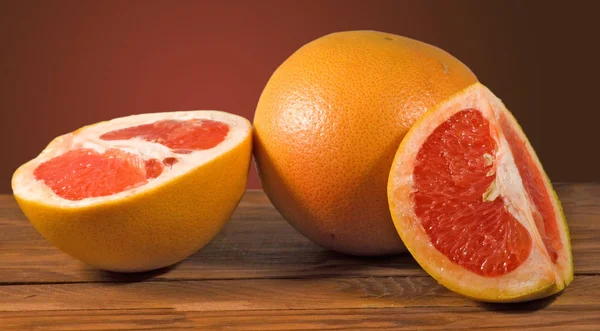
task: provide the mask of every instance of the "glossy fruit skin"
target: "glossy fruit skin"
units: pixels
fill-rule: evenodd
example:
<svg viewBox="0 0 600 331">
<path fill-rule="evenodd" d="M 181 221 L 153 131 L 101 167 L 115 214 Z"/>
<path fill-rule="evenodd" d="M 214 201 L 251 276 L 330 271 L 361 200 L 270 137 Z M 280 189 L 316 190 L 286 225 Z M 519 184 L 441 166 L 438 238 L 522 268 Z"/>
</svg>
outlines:
<svg viewBox="0 0 600 331">
<path fill-rule="evenodd" d="M 349 31 L 330 34 L 306 44 L 287 59 L 273 74 L 260 97 L 254 119 L 254 153 L 262 185 L 271 202 L 289 223 L 308 238 L 325 248 L 352 255 L 382 255 L 403 252 L 405 249 L 393 225 L 388 206 L 386 192 L 387 180 L 394 155 L 403 137 L 417 119 L 431 107 L 478 80 L 463 63 L 439 48 L 411 39 L 391 34 L 373 31 Z"/>
<path fill-rule="evenodd" d="M 162 185 L 119 199 L 77 208 L 63 208 L 54 204 L 46 204 L 15 194 L 15 198 L 23 212 L 39 233 L 62 251 L 96 268 L 119 272 L 141 272 L 165 267 L 181 261 L 196 252 L 212 240 L 231 216 L 245 191 L 251 157 L 252 137 L 249 133 L 240 144 L 216 158 L 191 170 L 181 176 L 176 177 Z"/>
</svg>

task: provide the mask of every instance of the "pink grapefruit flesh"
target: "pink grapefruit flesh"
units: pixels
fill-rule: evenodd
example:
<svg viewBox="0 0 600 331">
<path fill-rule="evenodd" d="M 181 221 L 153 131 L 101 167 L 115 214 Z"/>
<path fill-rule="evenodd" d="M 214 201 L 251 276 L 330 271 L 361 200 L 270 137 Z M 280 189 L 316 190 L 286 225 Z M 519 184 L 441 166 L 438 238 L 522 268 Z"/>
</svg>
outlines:
<svg viewBox="0 0 600 331">
<path fill-rule="evenodd" d="M 559 292 L 573 280 L 573 265 L 567 224 L 560 203 L 534 151 L 517 122 L 499 99 L 481 83 L 475 83 L 427 112 L 411 129 L 401 142 L 392 165 L 388 182 L 388 200 L 394 225 L 407 248 L 423 268 L 440 283 L 454 291 L 479 300 L 495 302 L 510 302 L 530 300 L 543 297 Z"/>
<path fill-rule="evenodd" d="M 183 154 L 189 153 L 195 150 L 203 150 L 213 148 L 225 139 L 229 131 L 229 126 L 224 123 L 216 121 L 203 119 L 192 119 L 190 120 L 163 120 L 148 124 L 112 131 L 101 135 L 100 138 L 106 140 L 126 140 L 134 138 L 139 138 L 147 141 L 159 143 Z"/>
<path fill-rule="evenodd" d="M 103 153 L 99 153 L 91 149 L 75 149 L 53 158 L 39 165 L 34 171 L 34 175 L 37 180 L 43 180 L 46 185 L 51 188 L 56 195 L 69 200 L 80 200 L 85 198 L 111 195 L 146 183 L 148 179 L 145 162 L 139 156 L 116 149 L 110 149 Z"/>
<path fill-rule="evenodd" d="M 176 157 L 167 157 L 162 160 L 158 160 L 153 158 L 146 160 L 139 156 L 115 148 L 111 148 L 102 153 L 88 148 L 80 148 L 71 150 L 42 163 L 34 170 L 34 179 L 43 181 L 57 196 L 70 200 L 80 200 L 92 197 L 108 196 L 146 184 L 150 180 L 159 177 L 165 168 L 173 165 L 179 161 Z M 137 138 L 161 144 L 172 149 L 174 154 L 189 154 L 194 151 L 210 149 L 215 147 L 225 140 L 230 128 L 226 123 L 205 119 L 192 119 L 190 120 L 163 120 L 152 123 L 107 132 L 99 137 L 104 140 L 126 140 Z"/>
<path fill-rule="evenodd" d="M 562 244 L 560 240 L 560 234 L 558 230 L 557 223 L 549 193 L 545 188 L 544 181 L 544 176 L 537 167 L 531 155 L 525 147 L 525 142 L 518 135 L 514 128 L 510 124 L 506 116 L 501 116 L 500 124 L 507 140 L 526 191 L 530 200 L 536 208 L 532 213 L 538 230 L 551 259 L 554 263 L 558 260 L 559 253 L 562 249 Z"/>
<path fill-rule="evenodd" d="M 473 272 L 483 276 L 499 276 L 514 270 L 526 260 L 531 249 L 532 241 L 528 231 L 505 209 L 503 197 L 499 197 L 490 202 L 482 200 L 482 196 L 495 179 L 494 166 L 484 155 L 495 155 L 497 146 L 490 134 L 489 122 L 476 110 L 468 109 L 457 113 L 435 129 L 422 146 L 418 153 L 414 171 L 414 191 L 415 212 L 436 249 L 458 264 Z"/>
</svg>

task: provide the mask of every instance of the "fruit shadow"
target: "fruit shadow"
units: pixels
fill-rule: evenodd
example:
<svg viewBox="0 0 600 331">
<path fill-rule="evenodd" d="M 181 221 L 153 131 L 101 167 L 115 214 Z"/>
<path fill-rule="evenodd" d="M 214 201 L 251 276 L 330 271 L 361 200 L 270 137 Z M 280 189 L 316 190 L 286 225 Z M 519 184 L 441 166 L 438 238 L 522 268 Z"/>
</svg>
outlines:
<svg viewBox="0 0 600 331">
<path fill-rule="evenodd" d="M 383 276 L 406 276 L 402 270 L 421 270 L 420 266 L 408 252 L 403 253 L 378 256 L 359 256 L 349 255 L 327 250 L 322 250 L 315 261 L 321 261 L 317 267 L 313 268 L 316 272 L 315 276 L 320 278 L 335 277 L 345 277 L 349 276 L 356 277 Z"/>
<path fill-rule="evenodd" d="M 394 274 L 400 269 L 422 270 L 418 264 L 408 252 L 374 257 L 374 256 L 367 257 L 348 255 L 327 250 L 305 239 L 296 239 L 302 235 L 295 230 L 277 213 L 275 217 L 286 225 L 277 228 L 281 231 L 285 230 L 286 234 L 291 233 L 287 238 L 291 238 L 296 245 L 303 241 L 304 250 L 292 252 L 294 261 L 287 261 L 283 255 L 273 254 L 281 244 L 283 236 L 273 236 L 274 241 L 263 234 L 255 241 L 268 244 L 263 246 L 264 254 L 257 252 L 250 253 L 229 251 L 228 253 L 236 256 L 235 260 L 248 265 L 267 266 L 275 264 L 274 260 L 278 259 L 283 270 L 278 273 L 278 277 L 295 277 L 299 276 L 290 272 L 289 266 L 294 265 L 301 276 L 305 278 L 314 276 L 322 277 L 388 275 Z M 373 185 L 373 178 L 381 178 L 380 173 L 382 168 L 389 168 L 394 157 L 400 141 L 394 141 L 387 146 L 380 159 L 364 174 L 364 180 L 358 183 L 354 183 L 359 191 L 370 192 Z M 271 157 L 265 154 L 262 160 L 264 169 L 270 169 L 269 176 L 273 183 L 285 183 L 285 176 L 279 172 Z M 284 185 L 279 185 L 277 195 L 280 200 L 293 200 L 293 193 Z M 201 252 L 191 258 L 192 263 L 205 263 L 207 256 Z M 259 151 L 262 145 L 259 136 L 255 136 L 254 145 L 254 150 Z M 385 190 L 381 190 L 381 199 L 387 200 Z M 379 183 L 381 187 L 386 187 L 387 179 L 386 175 L 385 182 Z M 253 163 L 257 164 L 256 156 Z M 209 261 L 219 263 L 218 261 L 212 261 L 209 257 Z M 261 181 L 265 180 L 258 175 Z M 396 272 L 389 272 L 394 269 Z"/>
<path fill-rule="evenodd" d="M 509 314 L 520 314 L 529 313 L 544 309 L 554 302 L 560 293 L 548 297 L 527 302 L 515 303 L 487 303 L 479 302 L 478 305 L 485 310 L 492 311 L 500 313 Z"/>
<path fill-rule="evenodd" d="M 142 272 L 122 273 L 103 270 L 97 269 L 92 269 L 89 271 L 92 275 L 92 277 L 95 281 L 104 282 L 117 283 L 128 283 L 141 282 L 146 281 L 152 279 L 161 278 L 162 275 L 167 273 L 176 268 L 179 263 L 170 266 L 154 270 Z"/>
<path fill-rule="evenodd" d="M 223 249 L 224 245 L 217 245 L 211 246 L 195 254 L 183 262 L 186 268 L 191 268 L 200 272 L 217 270 L 220 275 L 236 278 L 306 278 L 364 277 L 369 276 L 390 276 L 406 273 L 401 270 L 420 270 L 419 266 L 409 253 L 374 257 L 363 257 L 348 255 L 327 250 L 315 244 L 303 239 L 301 244 L 291 250 L 278 250 L 281 244 L 276 242 L 265 245 L 261 245 L 261 249 L 246 250 L 242 248 L 234 248 L 230 247 Z"/>
</svg>

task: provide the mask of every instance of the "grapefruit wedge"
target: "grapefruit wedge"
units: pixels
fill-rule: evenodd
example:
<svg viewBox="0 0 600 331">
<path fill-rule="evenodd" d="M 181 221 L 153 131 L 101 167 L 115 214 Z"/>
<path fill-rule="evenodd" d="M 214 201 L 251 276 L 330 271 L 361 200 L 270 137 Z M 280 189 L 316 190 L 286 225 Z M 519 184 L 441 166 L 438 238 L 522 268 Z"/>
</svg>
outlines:
<svg viewBox="0 0 600 331">
<path fill-rule="evenodd" d="M 572 258 L 567 225 L 560 203 L 535 153 L 517 122 L 499 99 L 480 83 L 476 83 L 427 112 L 412 128 L 401 143 L 393 162 L 388 182 L 388 196 L 390 209 L 395 226 L 406 246 L 418 263 L 433 277 L 450 290 L 481 301 L 496 302 L 524 301 L 544 297 L 560 291 L 573 280 Z"/>
<path fill-rule="evenodd" d="M 42 235 L 61 250 L 86 263 L 101 269 L 124 272 L 146 271 L 171 265 L 191 255 L 210 241 L 230 217 L 242 196 L 245 189 L 251 156 L 251 127 L 247 119 L 219 111 L 187 111 L 136 115 L 94 124 L 56 138 L 34 159 L 21 166 L 13 175 L 12 184 L 14 195 L 24 214 Z"/>
</svg>

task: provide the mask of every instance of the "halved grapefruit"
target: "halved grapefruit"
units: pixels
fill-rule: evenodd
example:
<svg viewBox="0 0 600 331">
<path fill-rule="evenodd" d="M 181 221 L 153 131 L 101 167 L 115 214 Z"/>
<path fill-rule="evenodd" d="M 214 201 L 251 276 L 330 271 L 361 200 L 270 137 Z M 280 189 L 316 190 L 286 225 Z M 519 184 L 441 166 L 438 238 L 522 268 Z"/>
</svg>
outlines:
<svg viewBox="0 0 600 331">
<path fill-rule="evenodd" d="M 573 280 L 572 258 L 567 225 L 558 199 L 535 153 L 517 122 L 499 99 L 480 83 L 476 83 L 428 112 L 413 126 L 400 145 L 394 160 L 388 183 L 388 199 L 395 226 L 407 248 L 422 267 L 444 286 L 463 295 L 484 301 L 497 302 L 523 301 L 544 297 L 560 291 Z"/>
<path fill-rule="evenodd" d="M 94 124 L 56 138 L 34 159 L 21 166 L 13 175 L 12 184 L 15 198 L 26 216 L 41 234 L 64 252 L 92 266 L 112 271 L 131 272 L 155 269 L 173 264 L 196 252 L 213 238 L 232 214 L 244 192 L 251 158 L 251 126 L 247 120 L 239 116 L 217 111 L 187 111 L 136 115 Z"/>
</svg>

